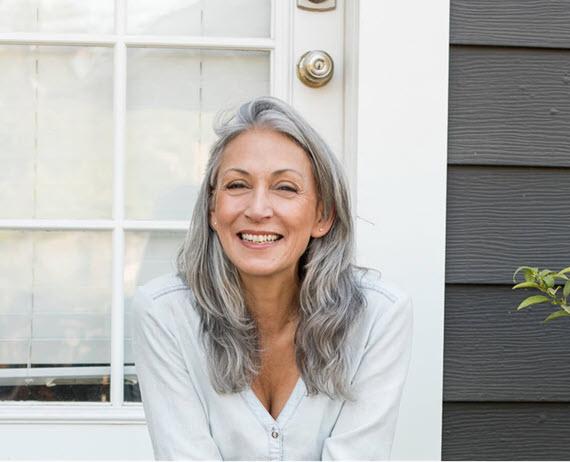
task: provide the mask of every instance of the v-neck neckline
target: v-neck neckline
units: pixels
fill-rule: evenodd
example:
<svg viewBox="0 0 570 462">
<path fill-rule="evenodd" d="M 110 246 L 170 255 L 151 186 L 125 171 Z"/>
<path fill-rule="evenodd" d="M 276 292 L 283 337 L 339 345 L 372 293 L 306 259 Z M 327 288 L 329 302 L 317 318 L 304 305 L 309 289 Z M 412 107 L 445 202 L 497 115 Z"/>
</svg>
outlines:
<svg viewBox="0 0 570 462">
<path fill-rule="evenodd" d="M 301 375 L 300 375 L 295 386 L 292 391 L 287 401 L 282 409 L 276 419 L 273 417 L 261 402 L 251 387 L 250 385 L 241 393 L 243 397 L 251 409 L 263 425 L 270 427 L 274 427 L 283 428 L 298 406 L 306 393 L 306 387 Z"/>
</svg>

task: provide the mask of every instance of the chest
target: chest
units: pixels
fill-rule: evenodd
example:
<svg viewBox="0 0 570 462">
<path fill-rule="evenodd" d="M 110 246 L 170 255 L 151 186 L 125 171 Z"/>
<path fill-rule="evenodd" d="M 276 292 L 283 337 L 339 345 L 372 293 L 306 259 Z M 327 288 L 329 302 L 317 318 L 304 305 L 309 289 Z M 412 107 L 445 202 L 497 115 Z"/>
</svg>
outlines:
<svg viewBox="0 0 570 462">
<path fill-rule="evenodd" d="M 323 441 L 329 437 L 338 417 L 342 404 L 341 400 L 331 400 L 325 395 L 308 396 L 303 392 L 294 392 L 286 402 L 286 407 L 278 413 L 266 413 L 266 410 L 251 388 L 244 393 L 225 395 L 214 394 L 209 402 L 209 422 L 212 434 L 224 460 L 279 460 L 278 454 L 287 455 L 281 460 L 321 460 Z M 274 419 L 285 417 L 285 412 L 288 416 L 276 425 L 271 421 L 270 416 Z M 276 428 L 280 436 L 275 438 L 272 434 Z"/>
<path fill-rule="evenodd" d="M 262 357 L 262 365 L 260 373 L 253 381 L 251 386 L 252 390 L 258 399 L 268 412 L 276 419 L 287 402 L 298 381 L 300 374 L 295 359 L 295 349 L 292 341 L 281 345 L 276 344 L 268 347 Z"/>
</svg>

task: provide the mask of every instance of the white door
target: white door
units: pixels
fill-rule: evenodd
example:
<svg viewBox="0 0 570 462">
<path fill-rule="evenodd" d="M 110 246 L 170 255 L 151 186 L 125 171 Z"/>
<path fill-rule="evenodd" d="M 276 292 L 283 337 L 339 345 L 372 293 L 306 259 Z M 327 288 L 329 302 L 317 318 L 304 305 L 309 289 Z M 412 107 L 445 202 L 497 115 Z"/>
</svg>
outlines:
<svg viewBox="0 0 570 462">
<path fill-rule="evenodd" d="M 213 138 L 212 117 L 220 109 L 257 95 L 270 94 L 283 98 L 299 108 L 332 145 L 352 176 L 354 157 L 346 156 L 354 136 L 351 88 L 345 75 L 353 63 L 344 60 L 346 14 L 343 0 L 302 3 L 328 8 L 320 12 L 300 8 L 294 0 L 0 0 L 0 283 L 0 459 L 136 459 L 152 457 L 133 364 L 130 337 L 130 299 L 136 286 L 172 269 L 175 252 L 183 238 Z M 296 76 L 295 63 L 308 50 L 325 50 L 334 60 L 334 77 L 322 88 L 306 87 Z"/>
</svg>

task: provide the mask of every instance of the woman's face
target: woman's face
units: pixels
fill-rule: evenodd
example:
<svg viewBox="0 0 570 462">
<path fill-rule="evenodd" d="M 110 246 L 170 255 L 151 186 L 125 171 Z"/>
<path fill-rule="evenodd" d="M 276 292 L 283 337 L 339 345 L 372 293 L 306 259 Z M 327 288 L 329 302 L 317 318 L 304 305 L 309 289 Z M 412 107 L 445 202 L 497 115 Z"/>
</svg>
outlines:
<svg viewBox="0 0 570 462">
<path fill-rule="evenodd" d="M 226 254 L 242 275 L 269 276 L 281 274 L 294 278 L 297 273 L 297 265 L 301 256 L 305 251 L 311 237 L 322 237 L 331 227 L 332 217 L 326 222 L 319 220 L 321 211 L 317 198 L 315 180 L 312 173 L 311 164 L 304 150 L 286 136 L 270 129 L 251 129 L 239 135 L 226 146 L 218 172 L 216 189 L 210 214 L 210 225 L 217 233 Z"/>
</svg>

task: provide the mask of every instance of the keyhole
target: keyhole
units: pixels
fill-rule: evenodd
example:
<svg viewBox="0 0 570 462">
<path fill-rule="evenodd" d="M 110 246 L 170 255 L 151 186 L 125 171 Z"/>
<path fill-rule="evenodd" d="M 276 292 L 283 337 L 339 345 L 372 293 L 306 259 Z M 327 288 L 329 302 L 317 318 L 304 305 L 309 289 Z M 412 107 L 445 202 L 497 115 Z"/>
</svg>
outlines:
<svg viewBox="0 0 570 462">
<path fill-rule="evenodd" d="M 322 70 L 324 66 L 324 61 L 322 60 L 318 60 L 315 62 L 315 66 L 316 70 Z"/>
</svg>

